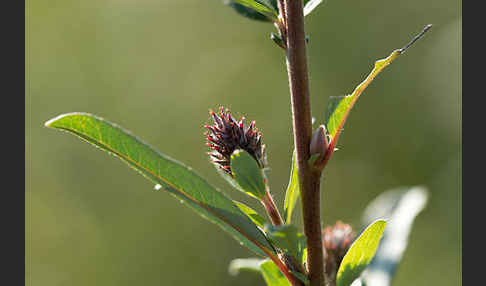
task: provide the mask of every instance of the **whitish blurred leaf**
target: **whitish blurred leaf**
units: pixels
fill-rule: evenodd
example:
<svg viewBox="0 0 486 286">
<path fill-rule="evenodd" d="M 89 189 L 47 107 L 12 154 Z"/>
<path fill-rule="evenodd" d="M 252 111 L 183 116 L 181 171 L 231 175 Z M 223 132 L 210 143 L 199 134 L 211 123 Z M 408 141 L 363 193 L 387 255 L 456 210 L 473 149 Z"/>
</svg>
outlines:
<svg viewBox="0 0 486 286">
<path fill-rule="evenodd" d="M 254 258 L 239 258 L 231 261 L 229 265 L 229 269 L 228 270 L 230 274 L 234 276 L 238 275 L 241 271 L 257 272 L 261 272 L 261 268 L 260 267 L 261 263 L 265 261 L 264 259 Z"/>
<path fill-rule="evenodd" d="M 304 2 L 307 2 L 304 5 L 304 16 L 306 16 L 316 8 L 322 1 L 323 0 L 309 0 Z"/>
</svg>

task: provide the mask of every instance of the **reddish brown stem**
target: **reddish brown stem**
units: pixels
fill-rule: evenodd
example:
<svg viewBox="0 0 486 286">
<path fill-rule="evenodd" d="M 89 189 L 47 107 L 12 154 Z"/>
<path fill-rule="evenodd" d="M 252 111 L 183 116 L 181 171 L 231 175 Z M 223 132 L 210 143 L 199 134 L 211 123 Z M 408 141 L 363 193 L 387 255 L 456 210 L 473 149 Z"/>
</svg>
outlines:
<svg viewBox="0 0 486 286">
<path fill-rule="evenodd" d="M 310 167 L 308 163 L 310 155 L 310 142 L 312 134 L 311 111 L 306 49 L 303 8 L 301 0 L 285 0 L 287 43 L 287 49 L 286 53 L 292 109 L 294 137 L 298 169 L 304 225 L 304 232 L 307 238 L 307 257 L 308 277 L 310 281 L 310 286 L 324 286 L 324 265 L 321 229 L 320 212 L 320 184 L 321 172 Z"/>
</svg>

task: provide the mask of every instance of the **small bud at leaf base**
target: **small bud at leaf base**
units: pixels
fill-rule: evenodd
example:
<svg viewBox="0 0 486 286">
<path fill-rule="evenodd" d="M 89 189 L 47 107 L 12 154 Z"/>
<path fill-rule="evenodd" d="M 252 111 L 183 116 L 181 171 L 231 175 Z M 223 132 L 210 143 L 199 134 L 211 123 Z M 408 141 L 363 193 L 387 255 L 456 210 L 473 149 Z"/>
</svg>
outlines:
<svg viewBox="0 0 486 286">
<path fill-rule="evenodd" d="M 312 136 L 311 142 L 310 145 L 310 154 L 311 156 L 317 154 L 319 154 L 321 158 L 323 157 L 326 152 L 328 147 L 328 143 L 326 134 L 326 130 L 324 125 L 320 125 L 317 130 L 316 130 Z"/>
<path fill-rule="evenodd" d="M 280 35 L 278 34 L 276 34 L 272 32 L 271 35 L 271 39 L 280 47 L 284 49 L 285 49 L 285 47 L 282 39 Z"/>
</svg>

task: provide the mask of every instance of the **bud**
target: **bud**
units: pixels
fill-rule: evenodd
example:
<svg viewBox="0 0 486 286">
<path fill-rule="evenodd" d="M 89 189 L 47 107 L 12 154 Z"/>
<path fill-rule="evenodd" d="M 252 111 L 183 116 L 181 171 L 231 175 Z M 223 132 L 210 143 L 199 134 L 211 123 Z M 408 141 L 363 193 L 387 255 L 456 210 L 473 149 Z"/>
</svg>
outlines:
<svg viewBox="0 0 486 286">
<path fill-rule="evenodd" d="M 207 144 L 212 151 L 208 153 L 212 162 L 226 173 L 233 177 L 231 166 L 231 156 L 235 150 L 241 149 L 247 152 L 256 160 L 259 168 L 263 169 L 266 163 L 265 154 L 265 147 L 262 143 L 262 136 L 255 127 L 255 122 L 251 121 L 248 127 L 245 127 L 243 116 L 238 122 L 232 117 L 229 110 L 220 107 L 218 114 L 210 110 L 210 115 L 214 122 L 214 125 L 204 127 L 208 130 L 205 134 L 208 140 Z"/>
<path fill-rule="evenodd" d="M 325 256 L 326 272 L 332 276 L 336 275 L 340 265 L 346 253 L 354 240 L 355 236 L 350 225 L 342 223 L 341 221 L 337 221 L 335 226 L 331 226 L 324 228 L 322 233 L 323 245 L 326 254 Z"/>
<path fill-rule="evenodd" d="M 350 225 L 342 223 L 341 221 L 337 221 L 335 226 L 331 226 L 327 227 L 323 230 L 323 245 L 326 250 L 328 254 L 335 256 L 337 259 L 339 265 L 354 239 L 355 235 L 352 231 L 352 229 Z"/>
<path fill-rule="evenodd" d="M 313 133 L 311 140 L 310 147 L 310 156 L 318 154 L 320 160 L 324 156 L 327 150 L 329 144 L 327 138 L 326 129 L 324 125 L 320 125 L 317 130 Z"/>
<path fill-rule="evenodd" d="M 280 34 L 276 34 L 272 32 L 271 35 L 271 39 L 280 47 L 284 49 L 285 49 L 285 46 L 282 38 Z"/>
</svg>

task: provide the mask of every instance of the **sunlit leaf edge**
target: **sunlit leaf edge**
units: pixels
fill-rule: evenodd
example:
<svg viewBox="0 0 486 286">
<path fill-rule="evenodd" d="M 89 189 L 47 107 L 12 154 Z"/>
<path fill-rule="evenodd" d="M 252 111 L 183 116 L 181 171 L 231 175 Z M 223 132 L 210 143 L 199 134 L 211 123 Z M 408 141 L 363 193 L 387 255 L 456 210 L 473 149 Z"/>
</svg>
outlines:
<svg viewBox="0 0 486 286">
<path fill-rule="evenodd" d="M 386 220 L 378 219 L 369 225 L 359 236 L 353 243 L 345 255 L 339 267 L 337 275 L 337 286 L 349 286 L 353 281 L 359 277 L 362 271 L 368 266 L 375 254 L 386 226 Z"/>
</svg>

